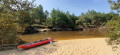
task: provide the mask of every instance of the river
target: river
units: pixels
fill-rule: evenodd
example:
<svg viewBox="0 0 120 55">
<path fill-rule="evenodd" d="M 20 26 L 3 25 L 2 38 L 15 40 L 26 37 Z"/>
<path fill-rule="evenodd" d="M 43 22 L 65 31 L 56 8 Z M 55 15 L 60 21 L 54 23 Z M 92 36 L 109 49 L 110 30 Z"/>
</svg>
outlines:
<svg viewBox="0 0 120 55">
<path fill-rule="evenodd" d="M 79 39 L 83 38 L 81 39 L 86 38 L 104 38 L 104 36 L 105 38 L 104 33 L 96 31 L 88 31 L 90 32 L 86 31 L 53 31 L 55 32 L 50 31 L 48 32 L 41 32 L 33 34 L 25 35 L 20 35 L 20 38 L 25 41 L 27 42 L 31 42 L 43 39 L 51 37 L 54 37 L 56 41 L 57 40 L 62 40 L 75 39 Z"/>
</svg>

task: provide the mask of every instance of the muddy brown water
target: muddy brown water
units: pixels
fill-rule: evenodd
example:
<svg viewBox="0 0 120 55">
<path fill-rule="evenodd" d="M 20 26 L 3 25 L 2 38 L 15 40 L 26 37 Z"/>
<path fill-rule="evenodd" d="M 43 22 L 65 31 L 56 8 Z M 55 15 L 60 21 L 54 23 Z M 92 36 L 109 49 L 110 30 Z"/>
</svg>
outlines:
<svg viewBox="0 0 120 55">
<path fill-rule="evenodd" d="M 20 35 L 20 38 L 25 41 L 27 42 L 31 42 L 43 39 L 51 37 L 54 37 L 56 41 L 57 40 L 63 40 L 74 39 L 78 39 L 91 38 L 104 38 L 105 36 L 106 35 L 102 32 L 94 31 L 88 31 L 90 32 L 86 31 L 56 31 L 54 32 L 51 31 L 47 32 L 41 32 L 33 34 L 25 35 Z"/>
</svg>

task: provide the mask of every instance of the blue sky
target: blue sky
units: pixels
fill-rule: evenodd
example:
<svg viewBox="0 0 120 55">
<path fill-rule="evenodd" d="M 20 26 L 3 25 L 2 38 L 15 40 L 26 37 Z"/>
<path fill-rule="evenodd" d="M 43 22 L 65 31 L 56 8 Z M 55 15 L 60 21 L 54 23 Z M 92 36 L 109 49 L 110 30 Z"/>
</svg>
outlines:
<svg viewBox="0 0 120 55">
<path fill-rule="evenodd" d="M 47 10 L 48 10 L 50 13 L 53 8 L 58 9 L 59 7 L 60 10 L 65 12 L 68 11 L 72 14 L 73 13 L 78 16 L 83 12 L 85 13 L 89 10 L 94 10 L 98 12 L 103 12 L 108 13 L 112 10 L 110 10 L 110 4 L 106 1 L 108 0 L 36 0 L 35 3 L 36 5 L 40 5 L 40 3 L 43 7 L 44 11 Z"/>
</svg>

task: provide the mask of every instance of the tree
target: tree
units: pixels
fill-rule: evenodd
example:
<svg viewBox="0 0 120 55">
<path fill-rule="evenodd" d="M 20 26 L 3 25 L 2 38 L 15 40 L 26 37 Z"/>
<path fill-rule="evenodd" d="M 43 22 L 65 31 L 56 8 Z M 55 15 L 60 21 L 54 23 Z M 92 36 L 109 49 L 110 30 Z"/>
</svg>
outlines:
<svg viewBox="0 0 120 55">
<path fill-rule="evenodd" d="M 48 18 L 49 17 L 49 13 L 46 9 L 45 14 L 45 18 Z"/>
<path fill-rule="evenodd" d="M 93 27 L 101 27 L 99 26 L 103 25 L 108 21 L 112 19 L 113 15 L 116 15 L 114 13 L 110 13 L 104 14 L 106 13 L 97 12 L 93 10 L 90 11 L 89 9 L 88 12 L 84 14 L 85 13 L 81 13 L 81 17 L 80 15 L 79 18 L 76 22 L 78 22 L 76 23 L 86 28 Z"/>
<path fill-rule="evenodd" d="M 18 27 L 22 27 L 23 29 L 24 24 L 28 24 L 28 22 L 29 21 L 25 20 L 29 18 L 29 12 L 32 8 L 33 7 L 33 3 L 26 0 L 25 1 L 21 0 L 0 0 L 0 39 L 2 40 L 2 44 L 14 44 L 18 42 L 16 42 L 19 38 L 17 36 L 18 29 L 21 29 Z"/>
<path fill-rule="evenodd" d="M 70 18 L 71 26 L 71 27 L 75 28 L 76 26 L 76 20 L 78 20 L 78 17 L 74 15 L 76 14 L 73 13 Z"/>
<path fill-rule="evenodd" d="M 120 0 L 115 1 L 109 0 L 108 1 L 111 5 L 110 7 L 112 10 L 116 10 L 118 14 L 120 11 Z"/>
<path fill-rule="evenodd" d="M 50 18 L 47 19 L 47 23 L 48 22 L 54 27 L 64 28 L 62 27 L 67 28 L 71 28 L 71 29 L 75 28 L 76 24 L 75 21 L 79 18 L 73 14 L 72 15 L 68 13 L 70 12 L 68 10 L 66 13 L 62 11 L 61 12 L 58 8 L 57 10 L 53 8 L 53 9 L 50 15 Z"/>
<path fill-rule="evenodd" d="M 40 5 L 35 8 L 33 10 L 31 14 L 32 18 L 33 18 L 35 23 L 37 24 L 41 24 L 46 21 L 46 19 L 45 14 L 44 14 L 42 5 Z"/>
<path fill-rule="evenodd" d="M 107 35 L 108 38 L 109 36 L 108 43 L 111 45 L 116 45 L 113 47 L 115 47 L 120 44 L 120 27 L 119 29 L 120 25 L 120 16 L 118 15 L 113 15 L 115 16 L 111 19 L 113 20 L 111 20 L 108 22 L 107 22 L 106 26 L 110 27 L 109 28 Z M 108 1 L 111 5 L 111 9 L 114 10 L 118 11 L 116 12 L 119 13 L 120 9 L 120 0 L 115 1 L 109 0 Z"/>
<path fill-rule="evenodd" d="M 28 26 L 32 25 L 33 24 L 33 20 L 30 15 L 30 13 L 35 6 L 33 3 L 34 3 L 34 0 L 31 2 L 30 2 L 27 0 L 15 0 L 18 2 L 17 5 L 16 11 L 17 13 L 16 17 L 18 18 L 16 18 L 18 23 L 19 23 L 19 28 L 20 26 L 19 31 L 20 32 L 24 32 L 25 28 Z"/>
</svg>

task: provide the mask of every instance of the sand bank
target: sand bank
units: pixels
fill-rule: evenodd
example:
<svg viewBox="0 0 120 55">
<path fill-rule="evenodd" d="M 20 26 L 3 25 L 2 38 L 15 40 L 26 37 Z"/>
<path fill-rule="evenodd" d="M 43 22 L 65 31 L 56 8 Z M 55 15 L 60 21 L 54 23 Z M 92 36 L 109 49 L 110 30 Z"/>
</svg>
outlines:
<svg viewBox="0 0 120 55">
<path fill-rule="evenodd" d="M 93 38 L 91 39 L 81 39 L 67 40 L 63 40 L 55 42 L 52 44 L 48 44 L 36 47 L 37 48 L 33 48 L 26 50 L 21 51 L 13 50 L 0 51 L 0 55 L 120 55 L 120 50 L 116 51 L 112 51 L 112 49 L 110 45 L 109 47 L 105 41 L 105 38 Z"/>
</svg>

